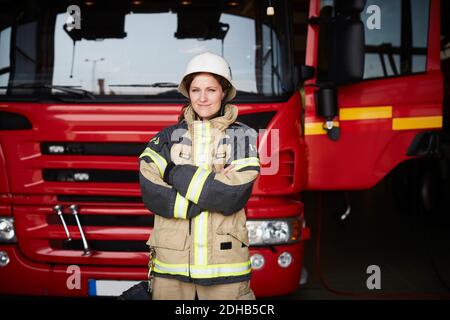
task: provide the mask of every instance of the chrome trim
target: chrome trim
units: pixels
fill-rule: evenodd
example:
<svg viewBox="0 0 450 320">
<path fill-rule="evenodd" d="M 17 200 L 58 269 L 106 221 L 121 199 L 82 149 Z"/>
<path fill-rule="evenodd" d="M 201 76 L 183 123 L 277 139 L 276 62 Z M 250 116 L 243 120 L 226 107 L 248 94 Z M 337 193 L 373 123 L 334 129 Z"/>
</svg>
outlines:
<svg viewBox="0 0 450 320">
<path fill-rule="evenodd" d="M 67 238 L 66 242 L 67 241 L 71 241 L 72 240 L 70 236 L 70 234 L 63 216 L 62 211 L 63 207 L 60 205 L 55 205 L 53 209 L 55 213 L 59 216 L 65 231 Z"/>
<path fill-rule="evenodd" d="M 71 205 L 70 206 L 70 210 L 71 210 L 74 217 L 78 226 L 82 240 L 83 246 L 83 252 L 84 250 L 83 256 L 87 256 L 92 254 L 92 252 L 88 244 L 81 225 L 78 216 L 78 206 L 74 204 L 73 204 Z"/>
</svg>

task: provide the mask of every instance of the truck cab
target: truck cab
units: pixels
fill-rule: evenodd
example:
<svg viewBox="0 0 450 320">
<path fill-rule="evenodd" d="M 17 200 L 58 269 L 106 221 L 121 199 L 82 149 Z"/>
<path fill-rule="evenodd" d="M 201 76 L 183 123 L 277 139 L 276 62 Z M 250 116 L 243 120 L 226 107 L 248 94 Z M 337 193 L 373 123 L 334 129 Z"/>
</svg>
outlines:
<svg viewBox="0 0 450 320">
<path fill-rule="evenodd" d="M 255 183 L 252 196 L 246 207 L 253 272 L 251 285 L 257 296 L 270 296 L 290 293 L 298 287 L 302 268 L 304 241 L 309 236 L 299 192 L 304 189 L 305 166 L 304 139 L 301 133 L 301 101 L 294 75 L 292 17 L 289 1 L 276 1 L 273 15 L 268 15 L 267 5 L 259 1 L 25 1 L 1 1 L 0 48 L 1 63 L 0 68 L 0 178 L 2 237 L 0 247 L 2 259 L 0 292 L 6 294 L 69 296 L 118 295 L 134 283 L 147 280 L 149 252 L 146 242 L 152 231 L 154 214 L 143 206 L 138 180 L 137 160 L 150 139 L 163 128 L 175 124 L 185 99 L 176 89 L 185 65 L 197 53 L 208 51 L 221 55 L 230 63 L 238 93 L 234 102 L 239 108 L 239 120 L 259 132 L 259 149 L 262 173 Z"/>
</svg>

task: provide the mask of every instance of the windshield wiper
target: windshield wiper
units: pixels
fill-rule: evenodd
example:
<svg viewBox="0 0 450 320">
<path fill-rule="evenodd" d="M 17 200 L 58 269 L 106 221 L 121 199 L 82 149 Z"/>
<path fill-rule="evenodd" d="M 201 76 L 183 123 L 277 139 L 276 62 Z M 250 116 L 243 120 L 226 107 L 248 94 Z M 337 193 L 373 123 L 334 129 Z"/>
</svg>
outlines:
<svg viewBox="0 0 450 320">
<path fill-rule="evenodd" d="M 1 86 L 0 89 L 9 89 L 7 88 L 16 89 L 53 89 L 61 91 L 65 93 L 74 94 L 76 95 L 90 98 L 92 100 L 96 100 L 96 97 L 89 91 L 83 89 L 77 88 L 75 88 L 71 86 L 49 85 L 44 84 L 28 83 L 25 83 L 21 84 L 15 85 L 11 87 L 3 86 Z"/>
<path fill-rule="evenodd" d="M 144 87 L 163 88 L 174 88 L 178 87 L 178 84 L 169 82 L 154 82 L 156 83 L 148 84 L 111 84 L 107 86 L 112 87 Z"/>
</svg>

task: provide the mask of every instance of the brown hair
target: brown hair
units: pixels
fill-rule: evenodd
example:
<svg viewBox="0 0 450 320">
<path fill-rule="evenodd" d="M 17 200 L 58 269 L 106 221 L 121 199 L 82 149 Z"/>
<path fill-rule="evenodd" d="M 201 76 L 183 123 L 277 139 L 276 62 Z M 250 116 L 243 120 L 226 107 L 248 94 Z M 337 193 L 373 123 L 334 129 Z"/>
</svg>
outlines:
<svg viewBox="0 0 450 320">
<path fill-rule="evenodd" d="M 231 86 L 230 82 L 228 80 L 221 76 L 213 73 L 208 73 L 211 75 L 218 81 L 221 86 L 223 91 L 225 92 L 226 97 L 227 93 Z M 204 72 L 196 72 L 198 73 L 193 73 L 186 76 L 185 76 L 183 80 L 186 91 L 189 94 L 190 87 L 195 77 Z M 182 107 L 178 120 L 180 123 L 184 118 L 184 114 L 185 110 L 189 105 L 189 103 Z"/>
</svg>

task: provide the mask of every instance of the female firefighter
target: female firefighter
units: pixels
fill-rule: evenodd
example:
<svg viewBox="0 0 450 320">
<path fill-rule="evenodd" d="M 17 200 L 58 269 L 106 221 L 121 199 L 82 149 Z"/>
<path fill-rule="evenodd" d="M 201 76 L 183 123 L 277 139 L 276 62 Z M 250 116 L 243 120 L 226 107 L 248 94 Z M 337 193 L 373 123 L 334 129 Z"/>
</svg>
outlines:
<svg viewBox="0 0 450 320">
<path fill-rule="evenodd" d="M 244 207 L 250 197 L 253 184 L 260 170 L 256 144 L 257 132 L 236 120 L 239 111 L 236 106 L 227 103 L 236 96 L 236 90 L 231 81 L 231 71 L 229 65 L 222 57 L 207 52 L 196 56 L 189 62 L 178 89 L 191 102 L 182 109 L 178 124 L 163 129 L 152 138 L 139 159 L 141 193 L 145 206 L 155 214 L 154 228 L 148 244 L 154 253 L 150 269 L 153 279 L 153 299 L 213 299 L 255 299 L 249 285 L 251 270 L 248 248 L 249 244 Z"/>
</svg>

